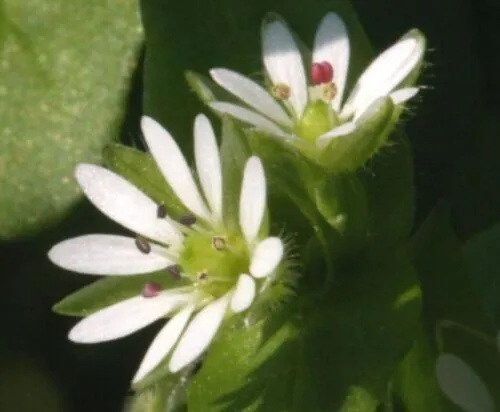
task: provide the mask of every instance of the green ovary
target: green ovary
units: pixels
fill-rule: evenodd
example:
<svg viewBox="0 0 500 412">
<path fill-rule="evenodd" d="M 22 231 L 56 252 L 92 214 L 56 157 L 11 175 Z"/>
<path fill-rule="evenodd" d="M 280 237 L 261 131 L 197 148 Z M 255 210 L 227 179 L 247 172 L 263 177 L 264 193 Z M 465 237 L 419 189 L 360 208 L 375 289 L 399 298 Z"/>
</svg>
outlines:
<svg viewBox="0 0 500 412">
<path fill-rule="evenodd" d="M 184 242 L 183 248 L 178 262 L 182 268 L 183 272 L 197 280 L 197 285 L 205 292 L 215 297 L 221 296 L 234 287 L 240 274 L 248 272 L 249 264 L 249 254 L 245 242 L 238 236 L 219 236 L 224 239 L 225 247 L 217 249 L 214 246 L 214 235 L 207 233 L 194 233 L 187 236 Z"/>
<path fill-rule="evenodd" d="M 300 136 L 312 143 L 320 136 L 340 124 L 337 116 L 327 103 L 326 103 L 321 100 L 317 100 L 309 103 L 307 106 L 302 117 L 296 126 L 296 133 Z"/>
</svg>

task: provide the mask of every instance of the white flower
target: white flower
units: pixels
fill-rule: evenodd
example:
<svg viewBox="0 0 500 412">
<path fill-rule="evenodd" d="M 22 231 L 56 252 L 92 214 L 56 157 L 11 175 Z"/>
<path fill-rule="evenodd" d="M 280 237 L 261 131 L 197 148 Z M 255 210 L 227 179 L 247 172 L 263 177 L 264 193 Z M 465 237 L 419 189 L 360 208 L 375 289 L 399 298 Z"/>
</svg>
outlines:
<svg viewBox="0 0 500 412">
<path fill-rule="evenodd" d="M 344 95 L 348 72 L 350 52 L 349 38 L 345 25 L 339 16 L 328 12 L 321 22 L 315 36 L 311 67 L 307 75 L 299 49 L 286 23 L 276 18 L 265 21 L 262 32 L 262 49 L 264 66 L 271 84 L 271 93 L 250 79 L 236 72 L 223 68 L 213 68 L 210 73 L 215 82 L 244 102 L 246 106 L 220 101 L 211 102 L 211 107 L 219 112 L 228 114 L 272 135 L 286 139 L 292 143 L 298 139 L 313 140 L 320 149 L 326 146 L 331 139 L 354 132 L 359 118 L 376 99 L 389 95 L 395 105 L 402 104 L 417 94 L 418 87 L 399 87 L 420 63 L 424 52 L 424 40 L 417 31 L 412 31 L 377 57 L 365 70 L 344 102 Z"/>
<path fill-rule="evenodd" d="M 283 257 L 283 242 L 278 237 L 262 237 L 260 231 L 266 207 L 266 183 L 262 163 L 257 157 L 251 157 L 245 165 L 239 203 L 239 225 L 242 233 L 227 230 L 224 223 L 222 174 L 218 148 L 212 127 L 205 116 L 197 115 L 194 128 L 195 164 L 202 191 L 200 192 L 183 155 L 171 135 L 152 119 L 147 117 L 142 118 L 142 129 L 149 149 L 163 175 L 178 197 L 193 214 L 187 226 L 165 215 L 152 200 L 125 179 L 97 165 L 81 164 L 76 168 L 76 177 L 85 194 L 96 207 L 110 218 L 141 236 L 136 239 L 124 236 L 97 234 L 78 237 L 61 242 L 50 250 L 49 257 L 56 264 L 66 269 L 86 274 L 122 276 L 144 273 L 165 269 L 165 276 L 183 276 L 189 284 L 173 289 L 162 290 L 160 285 L 145 282 L 144 289 L 135 296 L 100 310 L 81 321 L 70 331 L 69 338 L 75 342 L 92 343 L 116 339 L 130 334 L 165 316 L 171 318 L 152 342 L 133 380 L 137 382 L 150 372 L 170 353 L 169 370 L 176 372 L 194 361 L 207 349 L 228 311 L 236 313 L 247 310 L 254 300 L 260 282 L 275 271 Z"/>
</svg>

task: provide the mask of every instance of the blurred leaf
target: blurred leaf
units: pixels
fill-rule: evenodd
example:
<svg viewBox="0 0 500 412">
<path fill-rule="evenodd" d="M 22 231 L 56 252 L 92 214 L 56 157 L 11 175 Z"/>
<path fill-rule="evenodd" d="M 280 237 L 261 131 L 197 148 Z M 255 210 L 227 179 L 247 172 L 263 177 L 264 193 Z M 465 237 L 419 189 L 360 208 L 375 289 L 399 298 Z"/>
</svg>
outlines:
<svg viewBox="0 0 500 412">
<path fill-rule="evenodd" d="M 152 199 L 159 204 L 164 204 L 169 212 L 175 218 L 188 214 L 188 211 L 168 184 L 158 168 L 154 160 L 150 155 L 132 148 L 118 144 L 107 145 L 103 152 L 104 164 L 109 168 L 122 176 L 142 190 Z"/>
<path fill-rule="evenodd" d="M 497 224 L 491 228 L 477 234 L 466 242 L 463 249 L 469 267 L 476 287 L 480 295 L 483 304 L 489 317 L 495 324 L 498 330 L 500 327 L 500 224 Z"/>
<path fill-rule="evenodd" d="M 415 286 L 413 269 L 401 251 L 393 251 L 391 256 L 350 269 L 349 276 L 342 276 L 346 281 L 331 294 L 300 305 L 292 317 L 285 316 L 269 338 L 266 331 L 269 322 L 275 321 L 271 314 L 266 322 L 247 328 L 227 328 L 213 345 L 200 371 L 188 389 L 188 405 L 190 411 L 332 411 L 336 410 L 372 412 L 386 396 L 388 381 L 401 357 L 411 346 L 418 323 L 419 295 Z"/>
<path fill-rule="evenodd" d="M 92 0 L 62 1 L 31 0 L 27 1 L 6 0 L 1 4 L 0 19 L 0 111 L 2 118 L 0 125 L 1 148 L 0 153 L 0 203 L 2 212 L 0 216 L 0 238 L 8 238 L 33 233 L 59 220 L 80 195 L 71 177 L 75 164 L 80 161 L 99 162 L 101 150 L 106 143 L 116 138 L 124 108 L 124 101 L 141 37 L 141 33 L 135 1 L 125 0 L 120 2 Z"/>
<path fill-rule="evenodd" d="M 459 356 L 481 376 L 498 403 L 500 399 L 497 389 L 500 384 L 500 361 L 497 354 L 496 341 L 496 332 L 491 322 L 486 316 L 470 273 L 460 244 L 450 224 L 449 214 L 446 205 L 441 204 L 432 212 L 419 229 L 412 241 L 412 255 L 421 280 L 423 297 L 424 320 L 428 339 L 434 345 L 437 353 L 447 352 Z M 411 387 L 404 390 L 410 391 Z"/>
<path fill-rule="evenodd" d="M 53 306 L 53 310 L 57 313 L 64 315 L 77 316 L 87 316 L 105 307 L 123 300 L 140 294 L 145 283 L 150 282 L 158 283 L 163 288 L 170 288 L 184 286 L 184 279 L 176 280 L 165 270 L 145 275 L 144 274 L 131 276 L 112 276 L 100 279 L 66 297 Z"/>
</svg>

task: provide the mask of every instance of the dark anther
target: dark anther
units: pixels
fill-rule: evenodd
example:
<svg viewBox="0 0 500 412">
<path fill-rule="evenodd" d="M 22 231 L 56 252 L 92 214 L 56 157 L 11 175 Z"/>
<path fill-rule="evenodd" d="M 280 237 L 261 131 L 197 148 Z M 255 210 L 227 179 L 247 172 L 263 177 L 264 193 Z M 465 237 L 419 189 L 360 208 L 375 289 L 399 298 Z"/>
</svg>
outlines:
<svg viewBox="0 0 500 412">
<path fill-rule="evenodd" d="M 180 279 L 181 275 L 181 270 L 182 270 L 180 266 L 176 264 L 172 265 L 171 265 L 166 268 L 167 273 L 175 280 L 176 280 Z"/>
<path fill-rule="evenodd" d="M 194 215 L 190 214 L 186 215 L 179 217 L 178 222 L 186 226 L 190 226 L 196 223 L 196 218 Z"/>
<path fill-rule="evenodd" d="M 205 271 L 198 273 L 198 280 L 203 281 L 205 281 L 208 277 L 208 273 Z"/>
<path fill-rule="evenodd" d="M 212 239 L 212 245 L 216 250 L 221 251 L 225 249 L 226 247 L 226 240 L 224 237 L 220 236 L 214 236 Z"/>
<path fill-rule="evenodd" d="M 151 247 L 148 241 L 143 237 L 138 235 L 135 240 L 135 244 L 136 246 L 142 253 L 147 254 L 151 252 Z"/>
<path fill-rule="evenodd" d="M 154 282 L 149 282 L 145 284 L 141 293 L 143 297 L 148 298 L 154 297 L 158 295 L 161 291 L 161 286 L 158 284 Z"/>
<path fill-rule="evenodd" d="M 166 208 L 164 204 L 162 203 L 158 205 L 157 212 L 157 217 L 160 218 L 165 218 L 166 216 Z"/>
</svg>

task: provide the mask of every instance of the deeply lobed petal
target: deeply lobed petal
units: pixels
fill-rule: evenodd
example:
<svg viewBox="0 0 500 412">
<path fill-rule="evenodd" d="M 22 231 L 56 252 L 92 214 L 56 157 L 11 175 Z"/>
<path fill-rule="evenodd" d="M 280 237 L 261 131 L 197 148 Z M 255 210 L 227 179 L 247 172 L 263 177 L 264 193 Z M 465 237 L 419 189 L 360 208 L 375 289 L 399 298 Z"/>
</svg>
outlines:
<svg viewBox="0 0 500 412">
<path fill-rule="evenodd" d="M 211 124 L 207 117 L 201 114 L 196 117 L 194 127 L 194 140 L 195 160 L 198 176 L 204 193 L 212 212 L 213 218 L 218 223 L 222 217 L 222 175 L 219 151 L 215 135 Z"/>
<path fill-rule="evenodd" d="M 239 210 L 239 221 L 244 237 L 249 244 L 253 243 L 261 226 L 265 211 L 266 205 L 266 184 L 263 166 L 259 158 L 253 155 L 247 162 L 245 166 L 241 191 Z"/>
<path fill-rule="evenodd" d="M 313 63 L 319 63 L 325 61 L 332 65 L 334 72 L 334 79 L 337 89 L 337 93 L 331 103 L 334 110 L 339 111 L 347 79 L 350 54 L 350 48 L 349 39 L 346 27 L 342 19 L 336 13 L 327 13 L 321 22 L 315 36 L 313 52 Z"/>
<path fill-rule="evenodd" d="M 256 278 L 262 278 L 267 276 L 275 270 L 283 257 L 284 249 L 282 241 L 276 237 L 269 237 L 258 243 L 253 252 L 250 265 L 250 274 Z"/>
<path fill-rule="evenodd" d="M 48 254 L 50 260 L 57 265 L 74 272 L 96 275 L 131 275 L 147 273 L 162 269 L 174 263 L 165 256 L 165 251 L 159 246 L 152 244 L 150 253 L 145 254 L 138 250 L 135 244 L 135 239 L 123 236 L 107 235 L 85 235 L 63 241 L 51 248 Z"/>
<path fill-rule="evenodd" d="M 211 343 L 223 320 L 231 296 L 227 294 L 211 303 L 199 312 L 190 323 L 181 338 L 175 350 L 169 363 L 169 368 L 171 372 L 175 373 L 197 359 Z"/>
<path fill-rule="evenodd" d="M 264 23 L 262 31 L 262 51 L 265 68 L 274 86 L 275 85 L 284 84 L 290 88 L 290 98 L 288 99 L 294 108 L 297 119 L 301 118 L 308 100 L 307 82 L 301 55 L 299 50 L 288 27 L 280 20 L 273 19 Z"/>
<path fill-rule="evenodd" d="M 108 341 L 127 336 L 176 310 L 181 305 L 187 302 L 189 295 L 172 290 L 173 291 L 163 292 L 154 297 L 148 298 L 141 296 L 130 298 L 105 308 L 81 320 L 69 333 L 69 339 L 75 342 L 84 343 L 94 343 Z"/>
<path fill-rule="evenodd" d="M 234 313 L 238 313 L 243 311 L 249 308 L 255 297 L 256 291 L 256 285 L 254 279 L 246 274 L 240 274 L 238 281 L 231 299 L 230 305 L 231 309 Z"/>
<path fill-rule="evenodd" d="M 148 116 L 143 116 L 141 120 L 141 127 L 149 149 L 159 168 L 168 183 L 182 202 L 196 215 L 206 220 L 210 220 L 210 214 L 200 194 L 187 163 L 177 144 L 171 135 L 157 122 Z"/>
<path fill-rule="evenodd" d="M 358 80 L 345 105 L 355 107 L 356 113 L 355 117 L 358 118 L 362 113 L 373 101 L 379 97 L 387 95 L 403 81 L 418 65 L 421 61 L 424 53 L 424 43 L 419 33 L 415 32 L 411 35 L 408 35 L 387 49 L 374 60 L 363 73 Z"/>
<path fill-rule="evenodd" d="M 236 96 L 251 107 L 266 116 L 272 119 L 276 122 L 290 128 L 293 126 L 292 121 L 280 105 L 264 88 L 248 78 L 236 72 L 222 68 L 217 68 L 210 71 L 212 78 L 221 86 Z"/>
<path fill-rule="evenodd" d="M 180 242 L 182 237 L 179 231 L 166 219 L 157 219 L 157 204 L 132 184 L 120 176 L 102 167 L 89 164 L 79 164 L 75 170 L 75 176 L 84 193 L 97 208 L 111 219 L 132 231 L 159 242 L 171 244 Z"/>
<path fill-rule="evenodd" d="M 165 358 L 175 345 L 185 328 L 194 310 L 194 306 L 190 305 L 172 317 L 164 327 L 160 331 L 152 342 L 141 363 L 133 379 L 134 384 L 142 379 L 150 372 Z"/>
<path fill-rule="evenodd" d="M 277 125 L 267 118 L 249 109 L 227 102 L 215 102 L 210 104 L 210 107 L 215 110 L 222 113 L 228 114 L 242 121 L 250 124 L 262 131 L 283 138 L 291 138 L 292 136 L 286 133 L 281 129 Z"/>
</svg>

